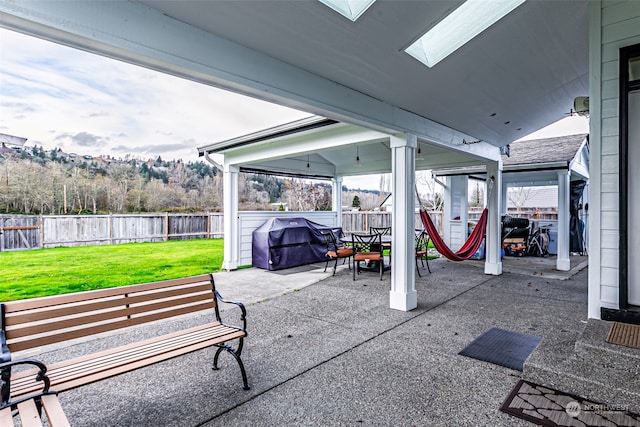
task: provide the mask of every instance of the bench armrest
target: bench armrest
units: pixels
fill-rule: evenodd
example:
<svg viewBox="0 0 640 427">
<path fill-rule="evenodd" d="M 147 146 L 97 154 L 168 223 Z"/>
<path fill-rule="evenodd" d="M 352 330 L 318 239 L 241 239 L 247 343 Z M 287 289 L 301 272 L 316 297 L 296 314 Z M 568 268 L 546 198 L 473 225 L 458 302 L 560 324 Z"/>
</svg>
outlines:
<svg viewBox="0 0 640 427">
<path fill-rule="evenodd" d="M 0 363 L 7 362 L 11 360 L 11 354 L 7 344 L 5 329 L 6 329 L 5 321 L 6 309 L 5 304 L 0 304 Z"/>
<path fill-rule="evenodd" d="M 47 368 L 45 364 L 35 359 L 23 359 L 21 360 L 11 361 L 0 363 L 1 387 L 1 396 L 0 409 L 8 406 L 12 406 L 35 397 L 32 395 L 27 396 L 11 402 L 10 386 L 11 367 L 19 365 L 33 365 L 40 369 L 38 371 L 34 380 L 43 382 L 43 390 L 35 395 L 37 396 L 50 393 L 49 391 L 50 381 L 46 374 Z"/>
<path fill-rule="evenodd" d="M 243 324 L 241 329 L 246 332 L 246 310 L 244 304 L 240 302 L 234 301 L 228 301 L 223 299 L 217 290 L 214 291 L 217 301 L 228 304 L 233 304 L 240 308 L 241 312 L 241 316 L 240 318 Z M 216 307 L 216 320 L 222 323 L 217 304 Z"/>
<path fill-rule="evenodd" d="M 7 344 L 5 331 L 4 330 L 0 330 L 0 363 L 7 362 L 11 360 L 11 354 Z"/>
</svg>

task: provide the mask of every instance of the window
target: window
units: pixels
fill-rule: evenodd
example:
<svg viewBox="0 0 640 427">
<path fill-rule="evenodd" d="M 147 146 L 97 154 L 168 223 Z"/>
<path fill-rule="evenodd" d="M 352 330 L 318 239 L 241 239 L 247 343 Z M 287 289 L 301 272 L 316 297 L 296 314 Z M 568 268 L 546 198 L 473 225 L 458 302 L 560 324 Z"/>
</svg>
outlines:
<svg viewBox="0 0 640 427">
<path fill-rule="evenodd" d="M 443 19 L 407 48 L 404 51 L 429 67 L 432 67 L 488 28 L 522 4 L 525 0 L 468 0 Z"/>
</svg>

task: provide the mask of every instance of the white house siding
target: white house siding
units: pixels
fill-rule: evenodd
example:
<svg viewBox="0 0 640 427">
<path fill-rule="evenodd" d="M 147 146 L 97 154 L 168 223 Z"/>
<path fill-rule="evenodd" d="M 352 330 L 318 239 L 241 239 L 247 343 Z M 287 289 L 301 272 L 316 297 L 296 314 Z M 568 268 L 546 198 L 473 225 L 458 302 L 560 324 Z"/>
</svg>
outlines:
<svg viewBox="0 0 640 427">
<path fill-rule="evenodd" d="M 640 43 L 640 2 L 636 0 L 595 2 L 591 2 L 590 45 L 590 79 L 591 149 L 590 214 L 591 241 L 589 281 L 589 317 L 600 318 L 600 307 L 618 308 L 619 282 L 619 173 L 619 91 L 618 64 L 619 48 Z"/>
</svg>

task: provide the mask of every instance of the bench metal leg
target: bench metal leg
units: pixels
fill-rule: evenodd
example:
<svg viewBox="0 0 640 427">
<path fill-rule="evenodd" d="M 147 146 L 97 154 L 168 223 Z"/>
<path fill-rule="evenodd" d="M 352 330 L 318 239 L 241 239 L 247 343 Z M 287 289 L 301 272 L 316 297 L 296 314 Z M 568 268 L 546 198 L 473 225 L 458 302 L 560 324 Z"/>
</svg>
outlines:
<svg viewBox="0 0 640 427">
<path fill-rule="evenodd" d="M 245 368 L 240 356 L 242 348 L 242 343 L 241 341 L 236 352 L 230 345 L 217 345 L 218 348 L 215 354 L 212 369 L 215 370 L 219 370 L 218 364 L 218 360 L 220 353 L 224 350 L 230 353 L 236 360 L 240 368 L 243 381 L 243 390 L 249 390 L 250 386 L 248 385 L 248 381 Z"/>
</svg>

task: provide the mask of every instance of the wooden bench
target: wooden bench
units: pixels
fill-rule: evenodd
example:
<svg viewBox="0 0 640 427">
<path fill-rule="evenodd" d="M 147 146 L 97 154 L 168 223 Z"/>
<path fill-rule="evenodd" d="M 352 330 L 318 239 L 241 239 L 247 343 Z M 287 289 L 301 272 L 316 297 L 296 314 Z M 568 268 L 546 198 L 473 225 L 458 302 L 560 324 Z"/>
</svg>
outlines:
<svg viewBox="0 0 640 427">
<path fill-rule="evenodd" d="M 2 357 L 0 361 L 10 361 L 11 353 L 94 335 L 205 310 L 212 310 L 212 322 L 91 354 L 48 365 L 48 376 L 52 389 L 61 392 L 212 346 L 218 347 L 213 359 L 213 369 L 218 370 L 218 358 L 222 351 L 226 351 L 234 357 L 239 365 L 245 390 L 249 389 L 246 372 L 241 357 L 243 341 L 246 336 L 246 310 L 242 303 L 223 300 L 215 288 L 213 276 L 209 274 L 198 276 L 150 283 L 8 302 L 0 304 L 2 327 L 0 334 Z M 33 378 L 34 370 L 14 373 L 10 376 L 10 393 L 13 398 L 35 393 L 40 385 Z M 221 320 L 218 302 L 234 304 L 239 307 L 241 327 L 227 325 Z M 235 349 L 226 343 L 236 340 Z"/>
<path fill-rule="evenodd" d="M 14 416 L 13 412 L 16 411 L 15 418 L 19 418 L 21 427 L 41 427 L 44 425 L 43 421 L 46 420 L 47 425 L 51 427 L 70 427 L 70 424 L 57 398 L 57 394 L 49 389 L 49 380 L 46 374 L 47 368 L 43 363 L 33 359 L 22 360 L 0 363 L 0 371 L 4 372 L 8 374 L 8 368 L 20 365 L 33 365 L 38 368 L 34 380 L 42 383 L 42 390 L 34 394 L 31 394 L 14 400 L 10 399 L 9 382 L 3 379 L 0 391 L 2 398 L 0 404 L 0 426 L 7 427 L 14 425 Z"/>
</svg>

